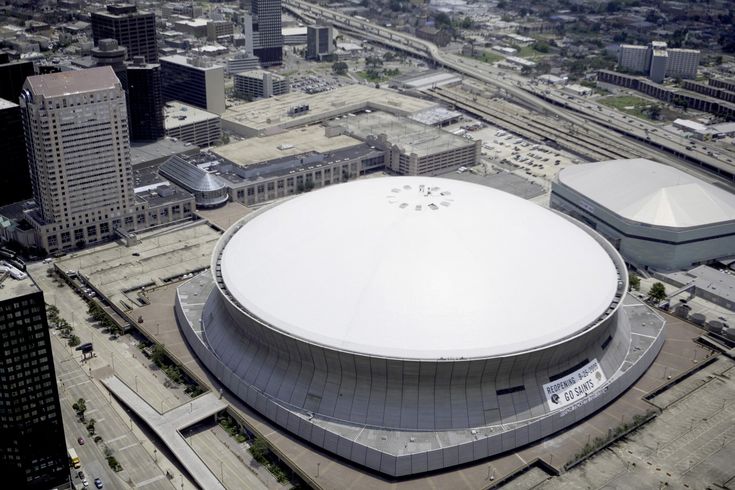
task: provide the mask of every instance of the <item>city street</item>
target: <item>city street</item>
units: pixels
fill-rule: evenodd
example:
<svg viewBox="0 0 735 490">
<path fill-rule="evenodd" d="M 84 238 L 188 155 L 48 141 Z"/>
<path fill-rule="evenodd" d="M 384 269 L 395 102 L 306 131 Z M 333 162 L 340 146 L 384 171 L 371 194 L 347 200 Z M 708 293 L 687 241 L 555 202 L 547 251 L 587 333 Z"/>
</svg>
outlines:
<svg viewBox="0 0 735 490">
<path fill-rule="evenodd" d="M 193 489 L 197 488 L 182 471 L 181 467 L 147 427 L 143 426 L 113 398 L 98 380 L 114 374 L 161 413 L 188 402 L 191 398 L 179 387 L 170 382 L 164 373 L 143 356 L 133 337 L 128 335 L 112 340 L 89 321 L 86 303 L 68 286 L 59 287 L 45 272 L 51 265 L 37 263 L 29 265 L 28 271 L 45 294 L 45 302 L 57 306 L 60 316 L 70 322 L 82 343 L 92 342 L 96 356 L 83 361 L 81 353 L 67 346 L 66 340 L 57 336 L 57 330 L 51 329 L 52 342 L 68 446 L 76 449 L 82 461 L 82 466 L 91 486 L 95 477 L 100 476 L 106 488 L 128 488 Z M 229 490 L 248 488 L 279 488 L 271 474 L 254 471 L 249 453 L 236 454 L 217 438 L 207 437 L 197 443 L 194 449 L 219 478 L 225 477 L 224 486 Z M 79 423 L 71 405 L 80 397 L 85 398 L 87 407 L 85 419 L 95 418 L 96 432 L 105 440 L 97 446 L 88 435 L 84 424 Z M 113 455 L 124 468 L 117 475 L 109 468 L 104 455 L 104 443 L 114 451 Z M 76 441 L 82 435 L 86 442 L 82 447 Z M 75 483 L 81 486 L 80 480 L 76 478 Z"/>
</svg>

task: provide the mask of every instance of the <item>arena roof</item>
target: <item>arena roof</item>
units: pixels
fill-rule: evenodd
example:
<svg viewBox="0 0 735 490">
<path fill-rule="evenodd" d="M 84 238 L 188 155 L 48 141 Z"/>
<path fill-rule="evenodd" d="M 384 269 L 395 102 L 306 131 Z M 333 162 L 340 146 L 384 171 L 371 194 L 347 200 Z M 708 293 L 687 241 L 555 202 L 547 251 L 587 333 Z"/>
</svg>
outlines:
<svg viewBox="0 0 735 490">
<path fill-rule="evenodd" d="M 685 228 L 726 221 L 735 220 L 735 195 L 675 168 L 644 159 L 631 159 L 591 163 L 566 168 L 559 173 L 559 182 L 624 218 L 637 222 L 658 226 Z"/>
<path fill-rule="evenodd" d="M 332 186 L 288 200 L 251 219 L 232 235 L 222 252 L 222 276 L 227 290 L 249 313 L 286 334 L 330 348 L 375 356 L 408 359 L 453 359 L 507 355 L 557 343 L 586 329 L 610 306 L 618 286 L 618 274 L 610 257 L 589 233 L 560 216 L 515 196 L 479 185 L 439 178 L 394 177 L 363 180 Z"/>
</svg>

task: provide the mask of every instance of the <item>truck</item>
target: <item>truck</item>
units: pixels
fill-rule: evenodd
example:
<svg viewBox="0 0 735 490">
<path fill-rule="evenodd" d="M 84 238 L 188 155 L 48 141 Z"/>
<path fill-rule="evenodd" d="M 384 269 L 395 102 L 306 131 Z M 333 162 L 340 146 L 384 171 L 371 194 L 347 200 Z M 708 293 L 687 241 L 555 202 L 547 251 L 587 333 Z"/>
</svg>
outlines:
<svg viewBox="0 0 735 490">
<path fill-rule="evenodd" d="M 70 465 L 74 467 L 75 469 L 79 469 L 81 467 L 81 463 L 79 458 L 74 448 L 68 448 L 68 453 L 69 461 Z"/>
</svg>

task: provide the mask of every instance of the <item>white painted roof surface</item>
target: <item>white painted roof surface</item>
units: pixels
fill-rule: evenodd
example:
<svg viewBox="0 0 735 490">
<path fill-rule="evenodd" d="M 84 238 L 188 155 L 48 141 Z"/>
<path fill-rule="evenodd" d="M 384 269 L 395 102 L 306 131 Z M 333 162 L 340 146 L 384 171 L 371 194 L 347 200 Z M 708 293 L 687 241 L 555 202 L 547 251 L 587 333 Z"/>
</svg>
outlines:
<svg viewBox="0 0 735 490">
<path fill-rule="evenodd" d="M 692 227 L 726 221 L 735 220 L 735 195 L 675 168 L 644 159 L 631 159 L 582 164 L 564 169 L 559 173 L 559 181 L 593 201 L 626 219 L 651 225 L 678 228 Z"/>
<path fill-rule="evenodd" d="M 323 346 L 376 356 L 417 359 L 464 358 L 511 354 L 554 343 L 582 331 L 605 311 L 616 293 L 617 274 L 611 258 L 585 231 L 551 211 L 506 193 L 475 184 L 446 179 L 422 177 L 391 177 L 369 179 L 332 186 L 291 199 L 252 219 L 234 234 L 222 253 L 222 276 L 229 291 L 249 312 L 282 332 Z M 432 186 L 430 195 L 420 191 L 420 186 Z"/>
</svg>

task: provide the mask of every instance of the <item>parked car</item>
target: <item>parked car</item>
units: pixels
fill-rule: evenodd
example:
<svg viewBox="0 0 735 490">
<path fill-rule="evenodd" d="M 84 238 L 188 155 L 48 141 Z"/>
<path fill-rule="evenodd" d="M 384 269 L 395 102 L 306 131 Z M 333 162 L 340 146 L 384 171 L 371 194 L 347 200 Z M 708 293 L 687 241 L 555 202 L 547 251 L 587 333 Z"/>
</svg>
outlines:
<svg viewBox="0 0 735 490">
<path fill-rule="evenodd" d="M 96 487 L 96 488 L 100 489 L 103 488 L 103 483 L 101 479 L 99 478 L 95 478 L 94 483 Z"/>
<path fill-rule="evenodd" d="M 84 445 L 85 443 L 85 442 L 84 438 L 80 436 L 78 439 L 79 446 L 80 445 Z"/>
</svg>

